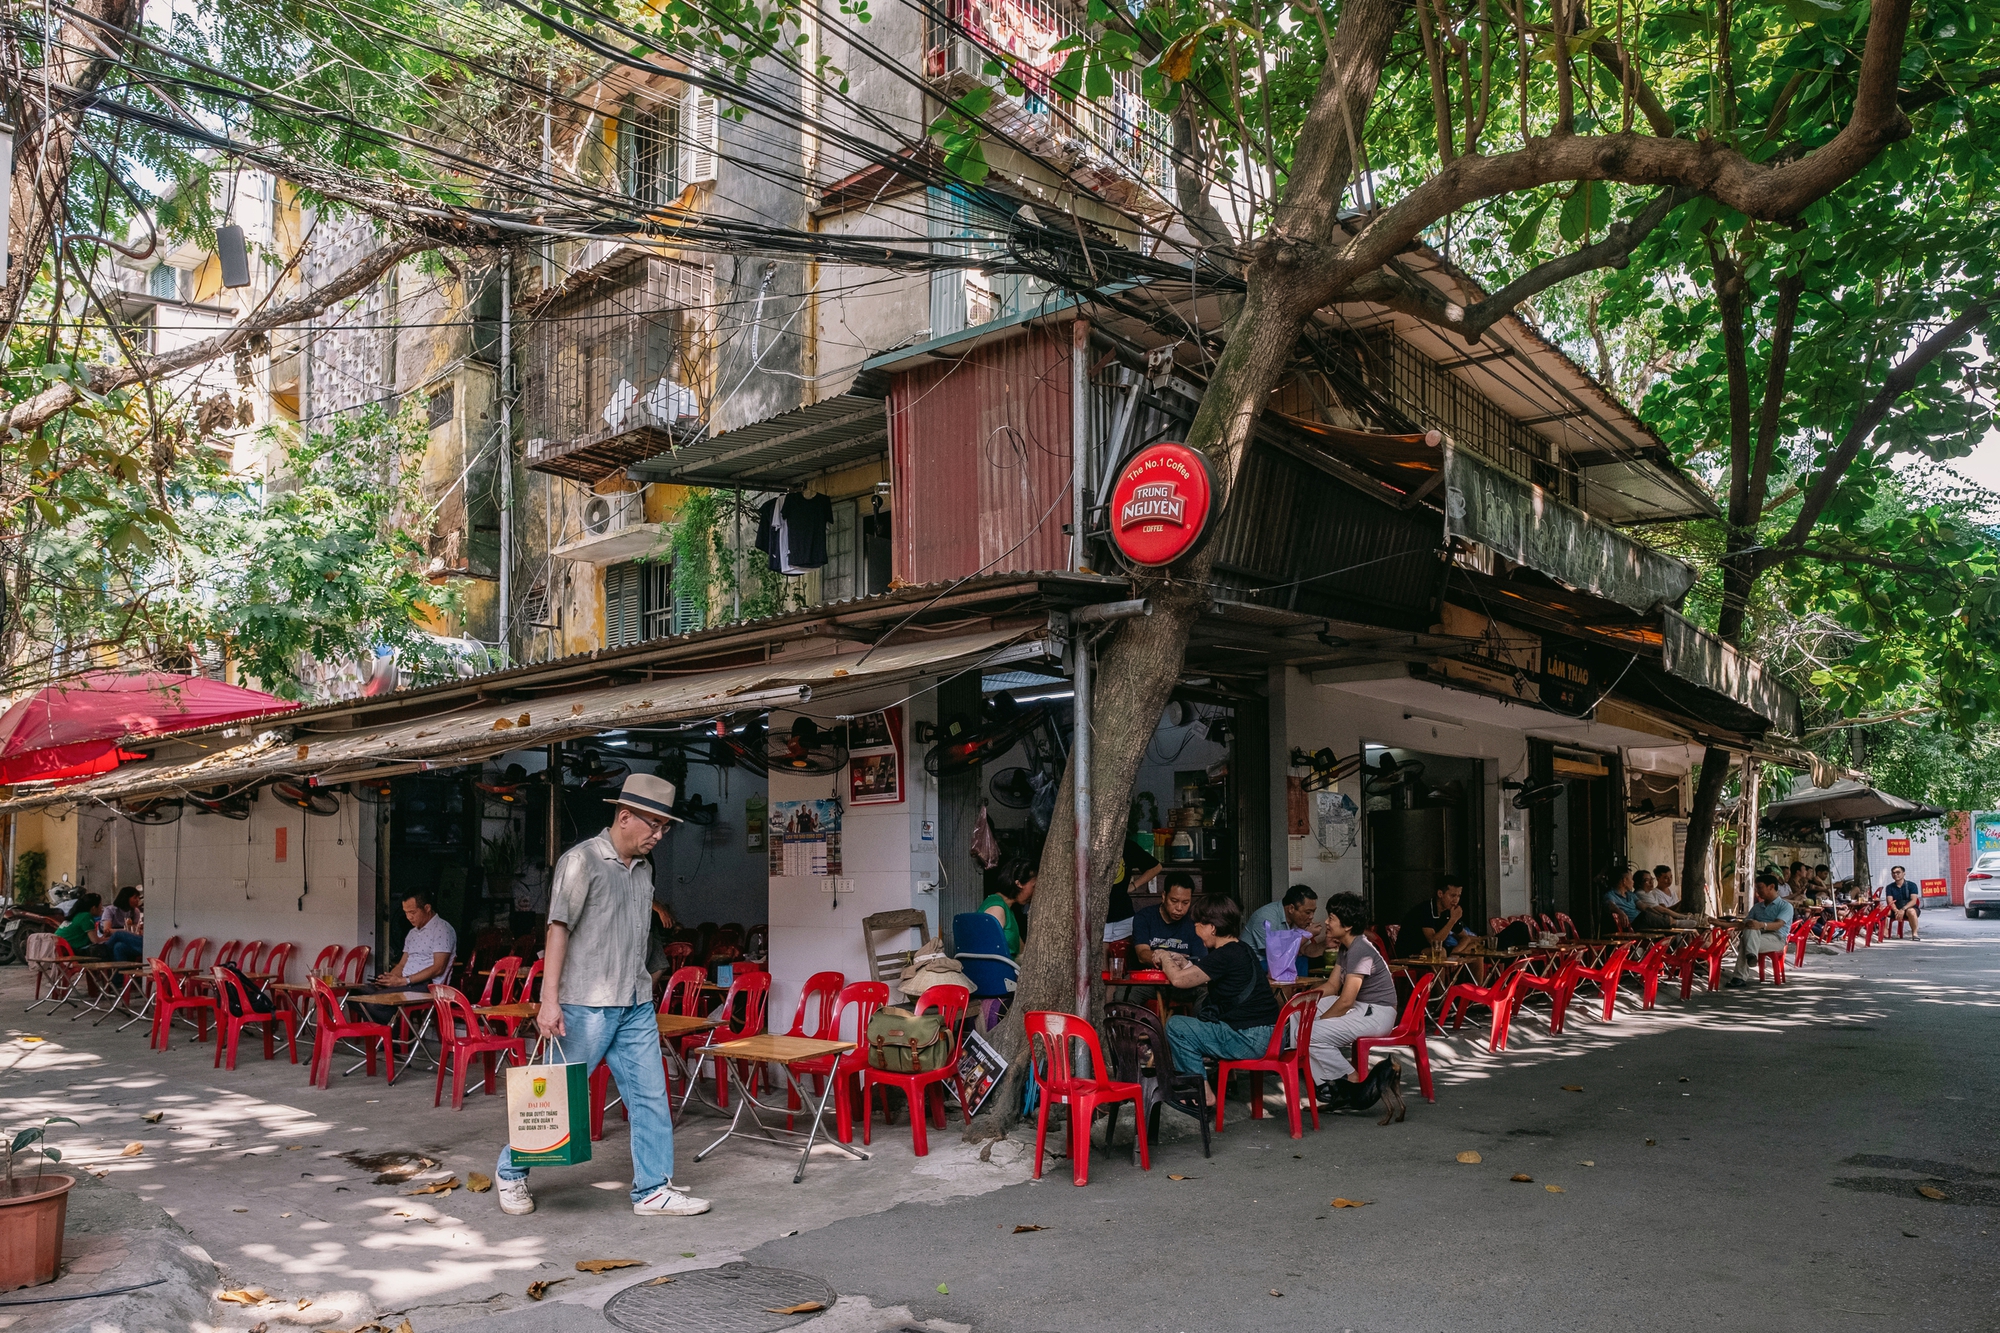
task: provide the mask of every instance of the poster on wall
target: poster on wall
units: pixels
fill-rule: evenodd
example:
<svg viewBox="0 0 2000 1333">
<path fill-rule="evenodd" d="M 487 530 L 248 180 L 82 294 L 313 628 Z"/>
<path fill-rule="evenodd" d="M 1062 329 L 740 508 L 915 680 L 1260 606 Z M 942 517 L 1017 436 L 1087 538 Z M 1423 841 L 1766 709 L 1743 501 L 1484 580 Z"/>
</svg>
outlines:
<svg viewBox="0 0 2000 1333">
<path fill-rule="evenodd" d="M 1349 796 L 1337 791 L 1321 791 L 1316 793 L 1317 837 L 1320 846 L 1337 858 L 1356 845 L 1358 829 L 1358 806 Z"/>
<path fill-rule="evenodd" d="M 837 799 L 825 799 L 773 802 L 770 808 L 768 873 L 773 877 L 833 877 L 841 875 L 841 802 Z"/>
<path fill-rule="evenodd" d="M 902 708 L 893 707 L 887 710 L 858 716 L 849 721 L 850 785 L 850 803 L 857 805 L 892 804 L 904 800 L 901 743 Z"/>
</svg>

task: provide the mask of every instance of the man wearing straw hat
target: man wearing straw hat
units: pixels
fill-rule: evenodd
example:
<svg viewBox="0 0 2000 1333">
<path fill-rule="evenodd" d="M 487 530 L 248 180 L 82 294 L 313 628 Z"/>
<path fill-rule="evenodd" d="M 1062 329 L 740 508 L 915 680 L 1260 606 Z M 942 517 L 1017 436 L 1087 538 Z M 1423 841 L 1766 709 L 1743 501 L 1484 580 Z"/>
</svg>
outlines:
<svg viewBox="0 0 2000 1333">
<path fill-rule="evenodd" d="M 562 1060 L 592 1069 L 607 1061 L 629 1112 L 634 1175 L 631 1191 L 634 1213 L 643 1216 L 691 1216 L 709 1211 L 710 1202 L 692 1197 L 673 1184 L 673 1132 L 650 981 L 645 965 L 654 890 L 649 853 L 674 821 L 675 785 L 656 776 L 633 774 L 625 778 L 609 828 L 569 849 L 559 860 L 553 876 L 538 1027 L 542 1036 L 562 1038 Z M 506 1147 L 498 1158 L 496 1193 L 504 1213 L 520 1215 L 534 1211 L 525 1168 L 515 1166 Z"/>
</svg>

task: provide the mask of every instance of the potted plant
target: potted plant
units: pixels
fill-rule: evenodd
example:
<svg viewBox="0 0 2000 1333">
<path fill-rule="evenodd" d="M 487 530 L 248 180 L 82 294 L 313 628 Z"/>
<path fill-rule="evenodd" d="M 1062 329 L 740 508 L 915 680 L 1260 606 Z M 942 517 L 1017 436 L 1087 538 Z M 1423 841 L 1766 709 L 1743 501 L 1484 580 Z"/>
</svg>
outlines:
<svg viewBox="0 0 2000 1333">
<path fill-rule="evenodd" d="M 51 1282 L 59 1275 L 66 1218 L 67 1195 L 75 1182 L 70 1175 L 43 1172 L 43 1164 L 61 1161 L 61 1151 L 45 1143 L 45 1129 L 56 1124 L 77 1124 L 67 1117 L 49 1117 L 40 1125 L 22 1130 L 6 1145 L 4 1177 L 0 1177 L 0 1291 Z M 37 1158 L 34 1175 L 17 1174 L 17 1163 L 27 1154 Z"/>
</svg>

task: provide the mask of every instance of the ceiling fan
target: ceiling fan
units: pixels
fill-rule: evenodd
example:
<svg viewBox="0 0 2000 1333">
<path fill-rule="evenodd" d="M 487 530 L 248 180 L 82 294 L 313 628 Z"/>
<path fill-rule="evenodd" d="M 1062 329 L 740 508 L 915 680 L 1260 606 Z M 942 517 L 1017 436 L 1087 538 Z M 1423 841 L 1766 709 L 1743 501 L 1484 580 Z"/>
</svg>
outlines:
<svg viewBox="0 0 2000 1333">
<path fill-rule="evenodd" d="M 946 776 L 966 771 L 976 765 L 993 761 L 1003 756 L 1050 717 L 1048 706 L 1042 703 L 1022 710 L 1010 694 L 1001 693 L 986 702 L 985 716 L 976 721 L 962 716 L 947 719 L 942 726 L 942 737 L 925 756 L 924 769 L 933 776 Z"/>
<path fill-rule="evenodd" d="M 169 824 L 181 819 L 184 809 L 183 803 L 179 798 L 163 797 L 153 797 L 119 803 L 118 808 L 123 817 L 135 824 L 153 826 Z"/>
<path fill-rule="evenodd" d="M 1364 793 L 1375 794 L 1391 790 L 1408 782 L 1413 782 L 1424 773 L 1424 762 L 1415 759 L 1398 761 L 1385 751 L 1375 765 L 1362 765 Z"/>
<path fill-rule="evenodd" d="M 251 795 L 246 791 L 233 791 L 225 787 L 216 787 L 201 793 L 191 793 L 187 799 L 197 810 L 236 820 L 247 820 L 251 813 L 250 807 Z"/>
<path fill-rule="evenodd" d="M 1338 783 L 1361 768 L 1363 756 L 1359 751 L 1344 760 L 1339 759 L 1330 747 L 1323 747 L 1309 754 L 1300 749 L 1293 749 L 1291 756 L 1291 766 L 1295 768 L 1307 768 L 1311 771 L 1302 781 L 1302 788 L 1308 792 L 1330 790 Z"/>
<path fill-rule="evenodd" d="M 474 786 L 488 796 L 504 804 L 519 804 L 526 799 L 525 789 L 534 781 L 523 765 L 512 762 L 502 773 L 498 782 L 475 781 Z"/>
</svg>

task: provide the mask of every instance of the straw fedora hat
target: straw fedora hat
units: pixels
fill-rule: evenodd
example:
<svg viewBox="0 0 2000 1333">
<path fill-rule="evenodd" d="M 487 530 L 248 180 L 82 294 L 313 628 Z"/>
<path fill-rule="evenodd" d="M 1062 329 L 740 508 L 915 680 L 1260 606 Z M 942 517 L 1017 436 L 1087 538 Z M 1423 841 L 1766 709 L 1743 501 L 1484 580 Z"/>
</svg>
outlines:
<svg viewBox="0 0 2000 1333">
<path fill-rule="evenodd" d="M 634 773 L 625 778 L 618 796 L 606 799 L 609 804 L 622 805 L 649 816 L 663 817 L 673 822 L 683 822 L 673 811 L 677 793 L 673 783 L 653 775 Z"/>
</svg>

